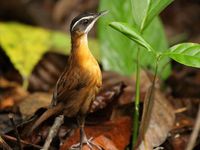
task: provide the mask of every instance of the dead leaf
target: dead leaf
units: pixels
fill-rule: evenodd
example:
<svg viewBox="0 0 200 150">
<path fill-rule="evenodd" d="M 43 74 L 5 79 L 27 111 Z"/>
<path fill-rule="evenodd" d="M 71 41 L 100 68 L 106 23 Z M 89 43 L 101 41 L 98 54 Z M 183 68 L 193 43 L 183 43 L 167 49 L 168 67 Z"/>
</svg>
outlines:
<svg viewBox="0 0 200 150">
<path fill-rule="evenodd" d="M 47 93 L 37 92 L 39 93 L 35 93 L 28 96 L 20 103 L 19 103 L 18 107 L 19 106 L 20 111 L 24 117 L 30 116 L 34 114 L 39 108 L 43 107 L 47 107 L 51 102 L 52 94 L 48 93 Z"/>
<path fill-rule="evenodd" d="M 98 137 L 92 140 L 93 143 L 101 147 L 102 148 L 104 149 L 102 150 L 118 150 L 115 145 L 110 139 L 106 137 L 101 135 L 101 136 Z M 90 149 L 86 144 L 84 147 L 83 145 L 83 150 L 90 150 Z M 98 149 L 94 147 L 93 146 L 94 150 L 98 150 Z"/>
<path fill-rule="evenodd" d="M 121 82 L 118 83 L 114 85 L 112 85 L 105 87 L 105 85 L 97 96 L 95 100 L 92 104 L 90 110 L 91 113 L 100 110 L 98 109 L 102 109 L 104 108 L 116 98 L 120 95 L 121 92 L 122 94 L 123 88 L 126 86 Z"/>
<path fill-rule="evenodd" d="M 0 100 L 0 109 L 3 109 L 8 107 L 12 107 L 14 104 L 14 99 L 13 99 L 10 97 Z"/>
<path fill-rule="evenodd" d="M 159 89 L 155 87 L 154 96 L 152 100 L 153 100 L 152 110 L 150 116 L 149 114 L 150 119 L 147 125 L 146 131 L 142 131 L 145 129 L 141 128 L 140 131 L 140 133 L 136 149 L 140 150 L 144 150 L 148 149 L 149 150 L 153 149 L 153 147 L 156 147 L 160 145 L 164 142 L 167 137 L 169 132 L 172 128 L 175 120 L 175 112 L 173 108 L 165 96 L 161 93 Z M 143 118 L 142 121 L 141 127 L 145 127 L 144 124 L 147 120 Z M 147 108 L 147 104 L 146 106 L 144 101 L 143 111 L 145 111 Z M 151 82 L 149 79 L 149 83 Z"/>
<path fill-rule="evenodd" d="M 3 109 L 7 107 L 11 107 L 13 106 L 21 101 L 22 101 L 22 99 L 28 95 L 28 92 L 25 90 L 18 84 L 17 83 L 8 81 L 0 77 L 0 92 L 2 92 L 2 94 L 0 96 L 0 109 Z"/>
<path fill-rule="evenodd" d="M 85 131 L 88 137 L 93 137 L 94 139 L 98 138 L 99 136 L 103 136 L 107 138 L 114 143 L 114 144 L 118 149 L 119 150 L 124 150 L 129 143 L 131 135 L 131 129 L 132 127 L 131 122 L 131 118 L 129 117 L 123 117 L 119 119 L 114 121 L 109 121 L 105 123 L 97 124 L 99 125 L 87 126 L 85 127 Z M 79 142 L 79 133 L 78 128 L 71 137 L 65 141 L 63 145 L 61 146 L 60 150 L 64 150 L 69 149 L 70 146 L 74 144 Z M 97 140 L 99 144 L 105 143 L 105 138 L 100 138 L 100 142 L 98 139 Z M 104 141 L 101 141 L 102 140 Z"/>
</svg>

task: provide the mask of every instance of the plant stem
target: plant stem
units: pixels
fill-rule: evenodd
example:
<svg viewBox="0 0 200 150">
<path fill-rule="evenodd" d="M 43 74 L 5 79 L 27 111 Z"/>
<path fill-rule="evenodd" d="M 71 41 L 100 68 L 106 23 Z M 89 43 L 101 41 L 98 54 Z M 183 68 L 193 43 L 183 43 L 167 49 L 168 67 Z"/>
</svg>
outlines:
<svg viewBox="0 0 200 150">
<path fill-rule="evenodd" d="M 29 79 L 27 77 L 23 77 L 23 83 L 22 87 L 26 90 L 28 89 Z"/>
<path fill-rule="evenodd" d="M 139 110 L 140 94 L 140 62 L 139 58 L 140 54 L 140 49 L 138 46 L 137 55 L 136 71 L 136 86 L 135 101 L 135 107 L 133 123 L 133 135 L 132 146 L 132 150 L 133 150 L 135 142 L 136 142 L 138 136 L 139 120 Z"/>
<path fill-rule="evenodd" d="M 140 56 L 140 48 L 139 46 L 137 51 L 136 70 L 136 84 L 135 88 L 136 86 L 135 101 L 135 105 L 133 123 L 133 134 L 132 143 L 132 147 L 131 149 L 133 150 L 138 137 L 139 123 L 139 111 L 140 95 L 140 58 L 139 60 Z M 142 26 L 140 29 L 140 33 L 143 34 L 143 29 Z"/>
</svg>

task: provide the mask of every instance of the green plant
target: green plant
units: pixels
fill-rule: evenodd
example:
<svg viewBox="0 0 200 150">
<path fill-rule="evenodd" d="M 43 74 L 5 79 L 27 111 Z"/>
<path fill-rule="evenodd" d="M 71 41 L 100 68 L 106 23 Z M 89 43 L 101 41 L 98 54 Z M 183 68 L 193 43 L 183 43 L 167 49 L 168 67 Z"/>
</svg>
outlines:
<svg viewBox="0 0 200 150">
<path fill-rule="evenodd" d="M 154 56 L 155 54 L 167 49 L 167 44 L 162 26 L 158 17 L 157 17 L 160 12 L 168 5 L 173 1 L 171 0 L 159 0 L 155 1 L 149 0 L 124 0 L 117 0 L 111 1 L 101 0 L 100 7 L 101 10 L 108 9 L 110 10 L 110 14 L 108 18 L 101 21 L 99 25 L 99 32 L 101 44 L 102 57 L 102 61 L 104 69 L 113 70 L 117 71 L 124 74 L 129 75 L 136 71 L 136 88 L 135 103 L 134 124 L 133 143 L 136 141 L 138 133 L 139 115 L 139 107 L 140 93 L 139 89 L 140 81 L 140 66 L 143 66 L 152 70 L 156 69 L 160 76 L 164 79 L 170 74 L 170 65 L 168 65 L 166 69 L 162 70 L 166 63 L 169 62 L 169 58 L 166 57 L 161 60 L 160 59 L 159 68 L 155 67 L 156 60 Z M 113 30 L 109 30 L 102 27 L 107 23 L 112 21 L 121 21 L 125 22 L 124 24 L 112 23 L 111 26 L 113 27 L 117 26 L 119 30 L 123 30 L 125 35 L 133 40 L 135 42 L 131 42 Z M 148 54 L 145 50 L 146 47 L 149 52 Z M 141 40 L 140 34 L 144 36 Z M 134 61 L 137 65 L 132 65 Z M 143 45 L 139 48 L 138 44 Z M 151 42 L 151 46 L 147 44 Z"/>
<path fill-rule="evenodd" d="M 143 18 L 143 12 L 144 8 L 142 7 L 146 2 L 146 0 L 134 0 L 132 5 L 130 0 L 114 0 L 110 1 L 106 0 L 101 0 L 99 10 L 109 10 L 109 14 L 104 18 L 100 19 L 98 26 L 98 34 L 100 42 L 100 47 L 101 61 L 104 69 L 107 70 L 117 71 L 118 72 L 125 75 L 131 75 L 136 72 L 136 65 L 132 64 L 136 62 L 137 55 L 138 54 L 134 52 L 138 49 L 138 45 L 134 42 L 128 40 L 125 36 L 118 34 L 118 32 L 114 30 L 110 30 L 108 26 L 107 26 L 110 22 L 115 21 L 120 21 L 125 22 L 132 25 L 136 25 L 140 23 L 141 18 Z M 151 18 L 156 15 L 154 10 L 157 9 L 157 5 L 161 5 L 162 8 L 164 4 L 158 1 L 154 4 L 149 11 L 152 12 L 150 17 L 147 18 L 147 19 L 143 33 L 143 36 L 146 41 L 150 43 L 153 48 L 158 51 L 161 51 L 168 48 L 167 41 L 164 32 L 162 24 L 158 17 Z M 144 48 L 140 47 L 140 65 L 151 70 L 155 70 L 154 64 L 155 60 L 152 54 L 150 53 L 147 55 Z M 160 63 L 160 67 L 158 69 L 159 75 L 164 79 L 166 79 L 170 73 L 170 64 L 163 70 L 162 69 L 169 60 L 169 58 L 165 57 L 167 58 L 162 59 Z M 137 8 L 136 12 L 133 12 L 134 16 L 132 18 L 132 6 Z M 166 2 L 163 3 L 166 4 Z"/>
<path fill-rule="evenodd" d="M 164 58 L 169 57 L 174 60 L 182 64 L 193 67 L 197 67 L 200 68 L 200 44 L 190 43 L 184 43 L 176 45 L 168 49 L 166 49 L 162 51 L 158 51 L 153 47 L 151 43 L 147 42 L 144 37 L 143 32 L 145 29 L 149 24 L 153 18 L 154 17 L 158 15 L 166 6 L 172 2 L 171 0 L 159 0 L 155 2 L 150 0 L 148 0 L 144 6 L 148 7 L 147 11 L 146 12 L 144 16 L 143 14 L 143 19 L 138 19 L 138 24 L 135 24 L 131 25 L 127 23 L 118 22 L 114 22 L 110 23 L 110 26 L 116 30 L 120 32 L 130 39 L 135 42 L 140 46 L 145 48 L 146 50 L 146 54 L 151 53 L 156 61 L 155 62 L 155 73 L 154 78 L 148 99 L 146 114 L 146 115 L 143 116 L 146 117 L 147 122 L 144 123 L 147 125 L 143 125 L 144 129 L 142 134 L 144 134 L 148 124 L 148 115 L 151 114 L 152 106 L 153 102 L 153 98 L 155 79 L 159 70 L 156 69 L 160 67 L 160 63 Z M 136 97 L 135 101 L 137 106 L 138 105 L 139 97 L 139 73 L 137 72 L 136 77 L 137 75 L 136 92 Z M 134 122 L 136 122 L 133 135 L 134 135 L 133 142 L 135 142 L 137 137 L 137 128 L 138 120 L 134 120 Z M 137 71 L 139 71 L 139 61 L 140 57 L 138 54 L 137 61 L 138 65 L 138 69 Z M 135 113 L 135 118 L 138 119 L 137 113 Z M 137 53 L 141 52 L 140 51 L 140 48 L 138 48 Z M 138 8 L 133 8 L 134 11 L 137 12 L 136 9 Z M 138 107 L 136 106 L 136 112 L 138 111 Z M 136 0 L 132 0 L 132 5 L 135 1 Z M 141 6 L 142 4 L 145 1 L 141 1 Z M 144 137 L 144 135 L 140 136 Z"/>
</svg>

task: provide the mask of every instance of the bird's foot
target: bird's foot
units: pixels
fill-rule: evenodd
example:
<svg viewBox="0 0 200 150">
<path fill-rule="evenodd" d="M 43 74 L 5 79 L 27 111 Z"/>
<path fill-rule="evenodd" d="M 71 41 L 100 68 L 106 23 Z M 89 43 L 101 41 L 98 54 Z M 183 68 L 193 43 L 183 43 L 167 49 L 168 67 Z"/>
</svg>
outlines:
<svg viewBox="0 0 200 150">
<path fill-rule="evenodd" d="M 91 150 L 103 150 L 100 146 L 92 142 L 93 138 L 87 139 L 86 138 L 84 139 L 82 144 L 80 143 L 75 144 L 70 147 L 70 150 L 82 150 L 82 146 L 86 144 L 89 148 Z"/>
</svg>

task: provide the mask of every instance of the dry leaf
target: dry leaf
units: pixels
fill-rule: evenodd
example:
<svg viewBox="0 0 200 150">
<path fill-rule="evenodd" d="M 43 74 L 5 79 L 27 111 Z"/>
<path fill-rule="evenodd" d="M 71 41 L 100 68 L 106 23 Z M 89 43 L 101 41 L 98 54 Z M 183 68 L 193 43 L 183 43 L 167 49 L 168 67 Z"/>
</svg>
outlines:
<svg viewBox="0 0 200 150">
<path fill-rule="evenodd" d="M 47 93 L 43 93 L 42 92 L 38 93 L 35 93 L 28 96 L 20 103 L 19 103 L 18 107 L 19 106 L 20 111 L 24 117 L 33 115 L 38 109 L 42 107 L 46 107 L 50 104 L 52 96 L 52 94 Z"/>
<path fill-rule="evenodd" d="M 118 150 L 118 148 L 116 148 L 115 144 L 108 138 L 104 136 L 102 136 L 102 135 L 92 140 L 93 143 L 99 146 L 104 150 Z M 90 149 L 86 144 L 84 147 L 83 145 L 83 150 L 90 150 Z M 94 150 L 97 150 L 99 149 L 96 149 L 94 146 Z"/>
<path fill-rule="evenodd" d="M 165 96 L 158 90 L 155 91 L 155 92 L 153 108 L 152 109 L 152 113 L 150 116 L 150 121 L 143 139 L 139 139 L 140 144 L 139 145 L 137 148 L 139 150 L 152 150 L 154 146 L 155 147 L 156 147 L 160 145 L 164 142 L 167 137 L 169 132 L 172 128 L 175 120 L 175 115 L 174 110 L 170 104 L 167 100 Z"/>
<path fill-rule="evenodd" d="M 124 150 L 129 143 L 131 135 L 131 129 L 132 127 L 131 122 L 131 118 L 129 117 L 122 117 L 117 120 L 113 121 L 109 121 L 105 123 L 97 124 L 99 125 L 87 126 L 85 127 L 85 131 L 88 137 L 92 137 L 95 139 L 99 137 L 100 136 L 104 136 L 114 143 L 114 144 L 118 149 L 119 150 Z M 77 129 L 74 134 L 74 135 L 67 139 L 61 147 L 60 150 L 65 150 L 69 148 L 72 145 L 78 142 L 79 142 L 79 133 L 78 129 Z M 104 139 L 101 138 L 103 141 L 96 140 L 101 144 L 105 142 Z"/>
<path fill-rule="evenodd" d="M 21 100 L 28 95 L 28 92 L 25 90 L 18 84 L 14 82 L 10 82 L 2 78 L 0 78 L 0 92 L 2 91 L 3 94 L 0 95 L 0 109 L 3 109 L 7 107 L 11 107 L 15 105 L 15 104 L 21 102 L 19 101 L 23 101 Z"/>
<path fill-rule="evenodd" d="M 99 110 L 104 108 L 115 99 L 120 95 L 121 92 L 122 94 L 123 88 L 126 86 L 121 82 L 117 83 L 118 84 L 108 86 L 108 84 L 105 88 L 105 85 L 103 88 L 97 96 L 95 100 L 92 104 L 90 110 L 91 113 Z"/>
</svg>

